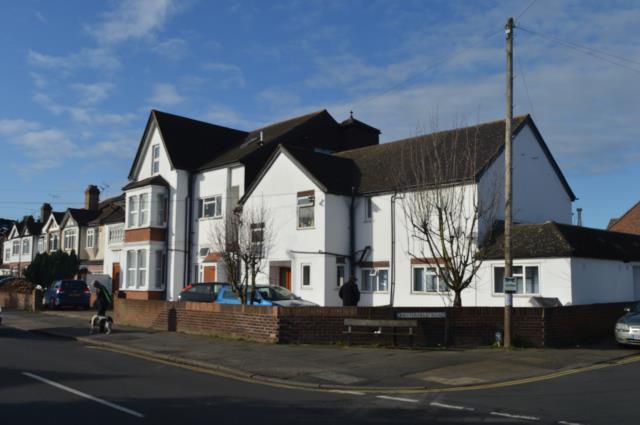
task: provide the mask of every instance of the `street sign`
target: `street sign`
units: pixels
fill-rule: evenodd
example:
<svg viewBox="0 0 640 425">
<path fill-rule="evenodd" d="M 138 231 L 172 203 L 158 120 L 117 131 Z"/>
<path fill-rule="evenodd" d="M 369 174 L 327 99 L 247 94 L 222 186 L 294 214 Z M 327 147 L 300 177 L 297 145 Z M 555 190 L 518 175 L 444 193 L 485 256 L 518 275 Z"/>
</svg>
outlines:
<svg viewBox="0 0 640 425">
<path fill-rule="evenodd" d="M 516 278 L 514 277 L 504 277 L 503 284 L 505 293 L 514 293 L 517 291 L 517 287 Z"/>
</svg>

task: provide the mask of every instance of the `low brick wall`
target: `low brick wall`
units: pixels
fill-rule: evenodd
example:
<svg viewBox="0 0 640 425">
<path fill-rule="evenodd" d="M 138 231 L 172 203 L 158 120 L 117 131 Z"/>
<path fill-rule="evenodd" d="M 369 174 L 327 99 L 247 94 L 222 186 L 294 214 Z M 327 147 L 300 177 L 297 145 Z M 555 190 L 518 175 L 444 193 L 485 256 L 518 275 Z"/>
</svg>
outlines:
<svg viewBox="0 0 640 425">
<path fill-rule="evenodd" d="M 21 293 L 5 291 L 0 291 L 0 307 L 10 309 L 14 309 L 30 311 L 37 311 L 41 306 L 41 294 L 39 300 L 34 293 Z"/>
<path fill-rule="evenodd" d="M 119 323 L 155 329 L 200 334 L 219 335 L 250 339 L 270 343 L 291 343 L 332 344 L 344 341 L 344 318 L 378 319 L 394 319 L 404 313 L 446 313 L 446 318 L 419 318 L 414 341 L 419 346 L 489 346 L 495 341 L 495 332 L 503 332 L 503 319 L 504 309 L 499 307 L 421 308 L 357 307 L 319 307 L 289 308 L 263 307 L 202 303 L 131 300 L 132 299 L 115 299 L 114 318 Z M 537 347 L 571 345 L 581 344 L 603 338 L 611 338 L 615 322 L 623 313 L 623 308 L 632 303 L 617 303 L 547 308 L 514 308 L 513 313 L 513 339 L 516 345 Z M 353 342 L 357 344 L 390 344 L 395 341 L 391 335 L 375 335 L 371 332 L 364 335 L 354 335 Z M 405 344 L 409 341 L 406 336 L 396 336 L 396 343 Z"/>
<path fill-rule="evenodd" d="M 151 300 L 147 301 L 126 299 L 116 299 L 114 306 L 114 320 L 118 323 L 155 329 L 160 330 L 209 335 L 219 335 L 250 339 L 263 342 L 278 343 L 278 327 L 277 308 L 236 305 L 225 305 L 208 303 L 172 302 Z"/>
</svg>

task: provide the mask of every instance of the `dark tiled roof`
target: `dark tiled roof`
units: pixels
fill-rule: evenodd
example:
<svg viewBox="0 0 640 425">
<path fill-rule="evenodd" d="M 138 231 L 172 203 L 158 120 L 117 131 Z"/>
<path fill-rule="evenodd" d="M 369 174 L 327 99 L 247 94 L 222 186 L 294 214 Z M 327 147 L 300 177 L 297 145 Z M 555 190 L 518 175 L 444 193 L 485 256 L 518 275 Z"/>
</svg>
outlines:
<svg viewBox="0 0 640 425">
<path fill-rule="evenodd" d="M 213 168 L 227 164 L 241 161 L 251 155 L 265 146 L 270 145 L 274 147 L 278 144 L 283 142 L 299 128 L 311 120 L 324 114 L 328 115 L 327 110 L 322 110 L 282 121 L 252 131 L 246 134 L 246 136 L 228 150 L 217 157 L 206 163 L 200 168 L 205 169 Z M 260 135 L 262 132 L 262 141 L 260 141 Z"/>
<path fill-rule="evenodd" d="M 86 225 L 100 215 L 100 210 L 92 210 L 84 209 L 70 208 L 66 211 L 70 217 L 74 219 L 79 226 L 83 226 Z"/>
<path fill-rule="evenodd" d="M 157 175 L 138 181 L 129 183 L 122 188 L 124 191 L 132 189 L 151 185 L 162 186 L 168 187 L 169 185 L 167 181 L 162 177 Z"/>
<path fill-rule="evenodd" d="M 199 168 L 204 162 L 213 158 L 245 138 L 248 133 L 241 131 L 155 110 L 152 111 L 143 136 L 145 138 L 153 119 L 157 123 L 173 167 L 178 169 L 193 170 Z M 128 177 L 132 179 L 135 166 L 139 160 L 144 143 L 141 140 Z"/>
<path fill-rule="evenodd" d="M 364 128 L 377 133 L 380 134 L 381 132 L 380 130 L 367 124 L 352 117 L 350 117 L 339 124 L 343 127 L 356 126 L 358 126 Z"/>
<path fill-rule="evenodd" d="M 504 120 L 469 127 L 455 129 L 337 153 L 337 156 L 354 160 L 360 174 L 359 193 L 394 191 L 398 186 L 406 188 L 430 184 L 428 172 L 423 176 L 416 176 L 407 166 L 414 158 L 428 156 L 450 158 L 455 158 L 454 167 L 447 167 L 447 176 L 439 175 L 440 183 L 452 183 L 475 179 L 502 151 L 504 144 Z M 527 116 L 520 116 L 514 119 L 514 135 L 527 118 Z M 473 164 L 465 159 L 474 158 Z"/>
<path fill-rule="evenodd" d="M 354 164 L 352 160 L 304 149 L 290 147 L 286 148 L 282 147 L 287 151 L 323 186 L 327 192 L 337 194 L 350 195 L 357 185 L 357 172 Z"/>
<path fill-rule="evenodd" d="M 32 236 L 36 236 L 40 235 L 43 225 L 41 222 L 34 220 L 32 216 L 30 220 L 28 220 L 25 224 L 25 228 L 30 232 L 28 233 Z"/>
<path fill-rule="evenodd" d="M 57 224 L 60 224 L 65 215 L 65 212 L 52 212 L 53 217 L 54 217 Z"/>
<path fill-rule="evenodd" d="M 539 224 L 518 224 L 513 227 L 512 238 L 513 259 L 529 258 L 561 258 L 573 257 L 602 259 L 626 261 L 640 261 L 640 235 L 636 235 L 551 222 Z M 497 230 L 489 244 L 482 249 L 481 254 L 484 259 L 499 259 L 504 258 L 504 237 L 503 228 L 497 226 Z"/>
<path fill-rule="evenodd" d="M 124 205 L 125 207 L 125 195 L 124 193 L 114 197 L 106 199 L 100 203 L 100 208 L 99 206 L 100 214 L 88 224 L 90 226 L 97 226 L 107 224 L 123 223 L 125 220 Z"/>
<path fill-rule="evenodd" d="M 640 234 L 640 201 L 632 207 L 621 217 L 617 219 L 611 219 L 607 228 L 613 231 L 629 233 Z"/>
<path fill-rule="evenodd" d="M 344 158 L 353 159 L 360 174 L 359 193 L 371 193 L 390 192 L 399 188 L 410 189 L 418 186 L 422 187 L 434 184 L 449 184 L 475 180 L 485 171 L 502 152 L 504 148 L 504 120 L 500 120 L 473 126 L 424 135 L 412 138 L 340 152 L 334 155 Z M 575 196 L 529 115 L 514 117 L 514 138 L 528 123 L 550 163 L 571 199 L 575 201 Z M 443 166 L 439 172 L 437 167 L 424 166 L 415 168 L 407 165 L 415 164 L 415 158 L 442 158 L 453 163 L 453 166 Z M 423 172 L 417 173 L 413 170 L 424 168 Z"/>
</svg>

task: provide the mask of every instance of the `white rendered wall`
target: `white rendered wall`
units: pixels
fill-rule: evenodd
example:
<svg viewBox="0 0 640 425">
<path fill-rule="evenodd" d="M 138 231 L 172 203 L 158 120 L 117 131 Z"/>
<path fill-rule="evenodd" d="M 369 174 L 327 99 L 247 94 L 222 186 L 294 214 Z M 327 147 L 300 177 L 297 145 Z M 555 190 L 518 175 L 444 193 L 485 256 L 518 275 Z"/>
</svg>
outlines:
<svg viewBox="0 0 640 425">
<path fill-rule="evenodd" d="M 573 303 L 577 304 L 606 303 L 613 302 L 622 302 L 634 300 L 633 276 L 633 266 L 639 264 L 629 263 L 625 263 L 621 261 L 576 258 L 572 258 L 571 263 L 573 294 L 574 292 Z"/>
<path fill-rule="evenodd" d="M 325 269 L 326 255 L 317 253 L 325 250 L 325 222 L 327 199 L 322 191 L 284 154 L 280 154 L 245 203 L 244 209 L 257 208 L 263 205 L 267 208 L 272 225 L 273 241 L 268 257 L 269 261 L 291 261 L 291 289 L 297 295 L 321 305 L 325 305 Z M 297 229 L 297 193 L 314 189 L 315 199 L 314 214 L 315 224 L 313 228 Z M 302 264 L 309 264 L 311 268 L 311 286 L 302 288 Z M 268 264 L 259 278 L 260 283 L 267 283 L 269 279 Z"/>
<path fill-rule="evenodd" d="M 513 218 L 515 222 L 530 223 L 540 223 L 548 221 L 571 224 L 572 212 L 572 203 L 570 198 L 559 178 L 530 128 L 526 125 L 514 139 L 513 146 Z M 480 179 L 479 190 L 482 202 L 486 205 L 492 204 L 497 208 L 493 216 L 498 219 L 504 219 L 504 154 L 500 154 Z M 481 231 L 483 232 L 487 223 L 483 221 Z"/>
</svg>

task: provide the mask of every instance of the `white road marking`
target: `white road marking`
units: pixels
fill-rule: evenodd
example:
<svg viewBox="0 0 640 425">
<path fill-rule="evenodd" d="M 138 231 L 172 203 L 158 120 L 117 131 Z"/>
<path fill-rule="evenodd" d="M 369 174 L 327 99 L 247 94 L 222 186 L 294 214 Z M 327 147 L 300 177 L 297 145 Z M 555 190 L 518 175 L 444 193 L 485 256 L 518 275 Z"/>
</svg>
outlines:
<svg viewBox="0 0 640 425">
<path fill-rule="evenodd" d="M 353 391 L 341 390 L 332 390 L 332 392 L 340 394 L 345 394 L 362 396 L 366 394 L 362 392 Z"/>
<path fill-rule="evenodd" d="M 140 418 L 144 418 L 144 415 L 140 413 L 135 411 L 101 399 L 66 386 L 31 373 L 23 372 L 22 374 L 26 376 L 39 381 L 57 388 L 71 393 L 76 395 L 90 400 L 104 405 L 120 411 Z"/>
<path fill-rule="evenodd" d="M 475 409 L 467 407 L 455 405 L 446 404 L 437 402 L 431 402 L 430 405 L 435 407 L 439 407 L 441 408 L 457 410 L 462 411 L 474 411 Z"/>
<path fill-rule="evenodd" d="M 492 414 L 490 415 L 505 417 L 513 419 L 527 420 L 534 421 L 539 421 L 540 419 L 539 417 L 520 415 L 510 414 L 508 413 L 498 412 L 493 411 L 489 413 Z"/>
<path fill-rule="evenodd" d="M 558 421 L 558 424 L 563 425 L 581 425 L 583 424 L 573 422 L 563 421 Z"/>
<path fill-rule="evenodd" d="M 377 398 L 389 400 L 405 402 L 416 403 L 419 401 L 415 399 L 413 399 L 397 397 L 386 396 L 382 395 L 378 395 Z"/>
</svg>

